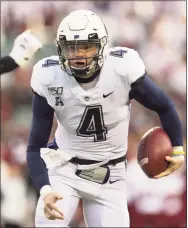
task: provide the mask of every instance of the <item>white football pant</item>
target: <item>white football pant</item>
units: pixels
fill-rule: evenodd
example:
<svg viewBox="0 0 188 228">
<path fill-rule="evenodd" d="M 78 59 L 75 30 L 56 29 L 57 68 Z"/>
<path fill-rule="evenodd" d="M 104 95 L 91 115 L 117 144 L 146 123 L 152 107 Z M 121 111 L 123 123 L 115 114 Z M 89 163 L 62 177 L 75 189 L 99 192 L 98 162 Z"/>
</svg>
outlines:
<svg viewBox="0 0 188 228">
<path fill-rule="evenodd" d="M 53 191 L 60 193 L 64 199 L 57 201 L 56 206 L 62 211 L 64 215 L 64 220 L 50 220 L 45 217 L 44 212 L 44 205 L 43 201 L 40 196 L 36 210 L 35 223 L 35 227 L 68 227 L 75 213 L 80 199 L 83 198 L 83 206 L 85 222 L 87 227 L 129 227 L 129 217 L 127 205 L 127 192 L 126 173 L 125 162 L 121 162 L 114 166 L 109 164 L 110 172 L 110 177 L 107 183 L 103 185 L 86 180 L 79 177 L 75 174 L 76 168 L 77 166 L 71 163 L 67 163 L 59 167 L 49 171 L 49 177 L 50 181 Z"/>
</svg>

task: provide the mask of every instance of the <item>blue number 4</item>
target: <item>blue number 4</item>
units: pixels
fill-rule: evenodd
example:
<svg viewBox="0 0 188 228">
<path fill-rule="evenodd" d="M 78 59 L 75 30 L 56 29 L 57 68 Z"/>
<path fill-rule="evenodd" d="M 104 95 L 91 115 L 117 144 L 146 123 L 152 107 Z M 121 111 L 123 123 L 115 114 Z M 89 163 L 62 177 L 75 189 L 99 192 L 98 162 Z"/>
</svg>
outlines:
<svg viewBox="0 0 188 228">
<path fill-rule="evenodd" d="M 46 59 L 44 64 L 42 64 L 42 67 L 48 67 L 56 65 L 59 65 L 59 61 L 58 60 Z"/>
<path fill-rule="evenodd" d="M 127 50 L 117 50 L 115 51 L 111 51 L 109 54 L 112 56 L 116 57 L 123 58 L 124 54 L 128 52 Z"/>
</svg>

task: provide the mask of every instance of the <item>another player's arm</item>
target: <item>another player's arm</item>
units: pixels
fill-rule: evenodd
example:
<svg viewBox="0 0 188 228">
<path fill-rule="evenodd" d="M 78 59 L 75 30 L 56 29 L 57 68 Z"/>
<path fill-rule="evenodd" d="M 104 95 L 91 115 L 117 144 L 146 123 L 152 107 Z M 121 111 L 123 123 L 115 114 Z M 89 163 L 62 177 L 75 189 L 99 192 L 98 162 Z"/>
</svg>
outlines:
<svg viewBox="0 0 188 228">
<path fill-rule="evenodd" d="M 27 162 L 31 177 L 37 188 L 40 192 L 41 195 L 44 200 L 44 212 L 47 218 L 52 220 L 57 219 L 63 219 L 63 215 L 61 211 L 56 207 L 55 202 L 63 198 L 57 193 L 53 192 L 50 186 L 49 178 L 48 176 L 47 169 L 43 160 L 40 155 L 40 148 L 46 147 L 48 142 L 52 127 L 53 121 L 54 111 L 52 107 L 48 104 L 45 98 L 35 93 L 33 97 L 32 109 L 33 113 L 32 123 L 30 133 L 27 150 Z"/>
<path fill-rule="evenodd" d="M 170 162 L 170 164 L 165 172 L 164 172 L 155 177 L 158 178 L 168 175 L 174 171 L 182 165 L 184 161 L 183 142 L 182 130 L 181 123 L 174 105 L 170 98 L 165 94 L 146 74 L 134 82 L 131 86 L 131 90 L 129 94 L 130 99 L 134 99 L 145 107 L 151 110 L 156 112 L 159 116 L 162 126 L 168 135 L 171 141 L 173 148 L 173 157 L 166 157 L 166 160 Z"/>
<path fill-rule="evenodd" d="M 38 38 L 29 31 L 31 30 L 27 30 L 21 34 L 15 39 L 13 48 L 12 49 L 9 55 L 0 58 L 0 74 L 7 73 L 12 71 L 27 64 L 31 59 L 38 49 L 42 47 L 42 44 Z"/>
<path fill-rule="evenodd" d="M 12 57 L 8 56 L 3 56 L 5 57 L 1 57 L 0 60 L 0 74 L 7 73 L 12 71 L 18 68 L 19 66 L 14 60 Z"/>
</svg>

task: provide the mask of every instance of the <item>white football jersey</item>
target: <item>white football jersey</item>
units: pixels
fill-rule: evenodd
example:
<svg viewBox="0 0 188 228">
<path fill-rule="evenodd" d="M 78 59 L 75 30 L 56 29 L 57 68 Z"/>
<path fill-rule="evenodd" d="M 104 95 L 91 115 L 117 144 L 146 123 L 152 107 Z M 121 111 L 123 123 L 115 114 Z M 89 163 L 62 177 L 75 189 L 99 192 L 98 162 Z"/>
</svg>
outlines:
<svg viewBox="0 0 188 228">
<path fill-rule="evenodd" d="M 127 147 L 128 130 L 130 118 L 130 108 L 129 93 L 131 89 L 131 84 L 145 74 L 145 67 L 143 62 L 136 51 L 128 48 L 117 47 L 109 49 L 105 59 L 104 64 L 100 72 L 96 85 L 92 88 L 88 90 L 84 90 L 79 84 L 74 77 L 67 74 L 58 63 L 59 56 L 53 56 L 40 60 L 34 67 L 31 82 L 31 86 L 35 92 L 46 98 L 49 105 L 54 109 L 58 124 L 55 136 L 58 147 L 78 157 L 86 159 L 99 160 L 112 159 L 122 156 L 126 153 Z"/>
</svg>

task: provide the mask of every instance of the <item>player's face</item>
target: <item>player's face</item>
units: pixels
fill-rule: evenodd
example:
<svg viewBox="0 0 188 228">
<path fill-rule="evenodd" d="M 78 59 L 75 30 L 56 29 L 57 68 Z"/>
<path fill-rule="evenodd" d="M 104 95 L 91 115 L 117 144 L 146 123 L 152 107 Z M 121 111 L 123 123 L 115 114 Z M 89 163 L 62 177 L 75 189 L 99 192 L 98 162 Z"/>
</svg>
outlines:
<svg viewBox="0 0 188 228">
<path fill-rule="evenodd" d="M 86 44 L 67 45 L 65 52 L 67 58 L 70 59 L 76 59 L 74 60 L 70 60 L 70 64 L 72 67 L 81 68 L 85 67 L 89 65 L 90 65 L 93 60 L 93 58 L 97 53 L 97 44 L 88 43 Z"/>
</svg>

